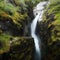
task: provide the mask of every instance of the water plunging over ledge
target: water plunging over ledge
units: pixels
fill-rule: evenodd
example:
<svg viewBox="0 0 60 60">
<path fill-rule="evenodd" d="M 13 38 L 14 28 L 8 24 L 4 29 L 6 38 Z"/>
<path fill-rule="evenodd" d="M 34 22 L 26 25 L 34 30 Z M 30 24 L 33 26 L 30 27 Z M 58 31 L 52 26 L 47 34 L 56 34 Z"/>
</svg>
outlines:
<svg viewBox="0 0 60 60">
<path fill-rule="evenodd" d="M 44 11 L 44 6 L 48 4 L 48 2 L 44 1 L 45 2 L 40 2 L 35 8 L 33 11 L 35 16 L 35 17 L 31 24 L 31 35 L 34 39 L 35 46 L 36 52 L 36 59 L 34 60 L 41 60 L 41 54 L 40 49 L 40 45 L 38 37 L 35 33 L 37 23 L 38 19 L 40 22 L 42 20 L 42 16 Z M 37 14 L 37 15 L 36 16 L 36 14 Z"/>
</svg>

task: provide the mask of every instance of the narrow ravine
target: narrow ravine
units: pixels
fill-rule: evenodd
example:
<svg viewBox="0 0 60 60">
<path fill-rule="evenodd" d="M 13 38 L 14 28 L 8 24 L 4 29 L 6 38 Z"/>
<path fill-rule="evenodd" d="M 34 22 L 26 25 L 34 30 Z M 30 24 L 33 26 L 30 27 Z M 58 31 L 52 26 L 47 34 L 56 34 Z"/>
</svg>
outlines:
<svg viewBox="0 0 60 60">
<path fill-rule="evenodd" d="M 45 1 L 43 2 L 41 2 L 38 4 L 37 5 L 33 11 L 35 16 L 35 17 L 31 24 L 31 35 L 34 39 L 36 52 L 35 59 L 36 60 L 41 60 L 41 53 L 40 48 L 41 50 L 40 46 L 40 42 L 39 44 L 40 40 L 39 42 L 40 39 L 37 38 L 39 37 L 35 34 L 37 22 L 38 20 L 41 21 L 42 20 L 42 16 L 44 11 L 45 4 L 46 5 L 49 3 Z M 36 14 L 37 14 L 37 15 L 36 16 Z"/>
</svg>

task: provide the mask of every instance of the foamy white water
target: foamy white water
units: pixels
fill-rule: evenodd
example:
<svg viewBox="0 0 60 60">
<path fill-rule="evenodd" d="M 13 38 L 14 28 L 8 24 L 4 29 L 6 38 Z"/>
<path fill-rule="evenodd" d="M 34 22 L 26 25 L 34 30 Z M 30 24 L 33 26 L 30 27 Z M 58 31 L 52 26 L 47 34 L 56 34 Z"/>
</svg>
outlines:
<svg viewBox="0 0 60 60">
<path fill-rule="evenodd" d="M 45 2 L 40 2 L 35 8 L 33 11 L 35 16 L 35 19 L 32 21 L 31 26 L 31 35 L 34 39 L 36 52 L 38 55 L 38 57 L 41 57 L 40 46 L 39 40 L 36 34 L 35 33 L 37 23 L 38 19 L 40 22 L 42 20 L 42 16 L 44 12 L 44 6 L 48 4 L 48 2 L 44 1 Z M 38 58 L 38 60 L 40 60 L 40 58 Z M 36 16 L 36 14 L 37 14 L 37 15 Z M 37 60 L 37 59 L 36 59 L 36 60 Z"/>
</svg>

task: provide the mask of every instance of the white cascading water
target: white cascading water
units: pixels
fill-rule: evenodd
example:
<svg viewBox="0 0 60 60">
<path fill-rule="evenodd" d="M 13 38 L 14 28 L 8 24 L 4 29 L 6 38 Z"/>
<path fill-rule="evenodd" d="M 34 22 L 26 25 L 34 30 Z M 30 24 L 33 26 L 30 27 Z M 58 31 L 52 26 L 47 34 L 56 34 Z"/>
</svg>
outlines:
<svg viewBox="0 0 60 60">
<path fill-rule="evenodd" d="M 40 46 L 39 40 L 36 34 L 35 33 L 37 22 L 37 21 L 41 21 L 42 20 L 42 16 L 44 11 L 44 6 L 48 4 L 47 3 L 46 1 L 42 2 L 41 2 L 37 5 L 33 11 L 35 16 L 35 19 L 32 21 L 31 26 L 31 35 L 34 39 L 36 52 L 38 56 L 36 60 L 40 60 L 41 57 Z M 37 14 L 37 15 L 36 16 L 36 14 Z"/>
</svg>

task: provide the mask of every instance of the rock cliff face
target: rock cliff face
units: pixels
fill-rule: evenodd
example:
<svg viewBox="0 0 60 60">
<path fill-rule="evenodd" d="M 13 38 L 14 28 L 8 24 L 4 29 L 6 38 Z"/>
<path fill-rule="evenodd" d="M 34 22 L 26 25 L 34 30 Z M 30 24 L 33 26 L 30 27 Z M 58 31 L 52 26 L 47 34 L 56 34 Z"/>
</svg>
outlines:
<svg viewBox="0 0 60 60">
<path fill-rule="evenodd" d="M 0 60 L 35 60 L 31 58 L 35 57 L 33 56 L 35 48 L 34 50 L 34 41 L 32 37 L 30 37 L 30 26 L 29 26 L 34 17 L 33 14 L 33 9 L 34 3 L 32 1 L 28 0 L 24 1 L 26 0 L 0 0 Z M 17 36 L 17 40 L 16 38 Z M 13 41 L 15 42 L 12 42 Z"/>
<path fill-rule="evenodd" d="M 41 49 L 42 53 L 42 60 L 60 60 L 60 56 L 59 58 L 60 54 L 59 55 L 60 51 L 60 47 L 59 49 L 60 43 L 60 26 L 59 28 L 60 24 L 60 16 L 59 18 L 60 14 L 60 7 L 59 9 L 60 5 L 60 1 L 58 1 L 60 0 L 56 1 L 50 4 L 49 5 L 46 9 L 46 10 L 43 16 L 43 21 L 39 22 L 38 22 L 37 26 L 37 30 L 35 31 L 37 31 L 37 35 L 40 37 L 41 41 L 41 47 L 42 51 Z"/>
</svg>

